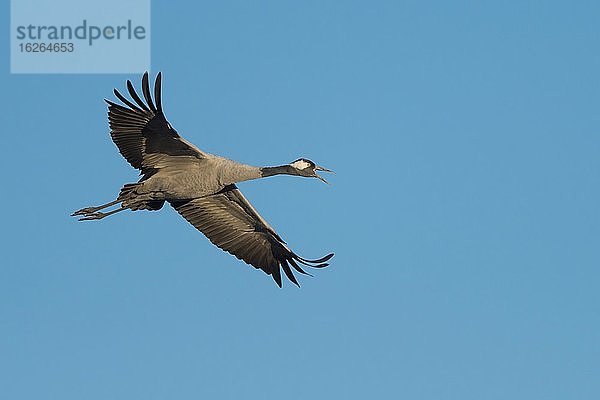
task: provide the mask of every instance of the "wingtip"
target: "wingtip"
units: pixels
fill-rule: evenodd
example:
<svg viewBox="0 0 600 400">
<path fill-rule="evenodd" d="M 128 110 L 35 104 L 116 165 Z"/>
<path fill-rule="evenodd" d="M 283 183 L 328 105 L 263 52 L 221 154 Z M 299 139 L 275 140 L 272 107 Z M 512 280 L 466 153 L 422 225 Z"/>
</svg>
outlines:
<svg viewBox="0 0 600 400">
<path fill-rule="evenodd" d="M 272 275 L 273 279 L 278 287 L 281 289 L 282 287 L 282 281 L 280 275 L 278 280 L 275 275 Z"/>
<path fill-rule="evenodd" d="M 286 259 L 282 259 L 280 265 L 288 279 L 293 283 L 299 287 L 301 287 L 300 286 L 296 278 L 291 270 L 289 265 Z M 290 259 L 292 265 L 293 267 L 293 261 L 294 260 Z"/>
<path fill-rule="evenodd" d="M 141 109 L 142 110 L 146 112 L 149 112 L 150 110 L 147 105 L 143 102 L 135 90 L 135 89 L 131 81 L 132 80 L 127 80 L 126 85 L 129 93 L 132 98 L 135 102 Z M 142 88 L 142 92 L 144 92 L 143 87 Z"/>
<path fill-rule="evenodd" d="M 156 112 L 157 110 L 154 104 L 150 93 L 149 80 L 149 75 L 147 71 L 146 71 L 143 76 L 142 81 L 142 93 L 146 101 L 147 105 L 150 109 L 152 112 Z"/>
<path fill-rule="evenodd" d="M 307 275 L 312 277 L 312 275 L 301 268 L 296 261 L 295 262 L 293 258 L 291 258 L 288 260 L 289 262 L 295 270 L 304 275 Z"/>
<path fill-rule="evenodd" d="M 282 288 L 282 279 L 279 267 L 277 264 L 276 268 L 273 268 L 270 273 L 270 274 L 275 282 L 279 287 L 280 288 Z"/>
<path fill-rule="evenodd" d="M 325 256 L 319 259 L 313 260 L 303 258 L 296 255 L 295 256 L 299 259 L 303 261 L 308 263 L 315 264 L 325 263 L 329 260 L 334 256 L 334 253 L 330 253 Z"/>
<path fill-rule="evenodd" d="M 322 260 L 322 262 L 325 262 L 331 259 L 334 255 L 334 253 L 329 253 L 329 254 L 325 256 Z"/>
<path fill-rule="evenodd" d="M 162 77 L 162 73 L 159 71 L 156 77 L 154 88 L 156 105 L 158 111 L 162 112 L 162 100 L 161 95 Z"/>
</svg>

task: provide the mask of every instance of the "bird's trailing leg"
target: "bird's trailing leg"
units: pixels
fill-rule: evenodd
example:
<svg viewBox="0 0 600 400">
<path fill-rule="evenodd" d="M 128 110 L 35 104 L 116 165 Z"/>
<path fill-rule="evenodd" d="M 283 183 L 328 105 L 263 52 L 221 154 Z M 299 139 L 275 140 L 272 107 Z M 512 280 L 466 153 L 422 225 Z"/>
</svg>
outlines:
<svg viewBox="0 0 600 400">
<path fill-rule="evenodd" d="M 84 214 L 85 216 L 79 219 L 79 221 L 92 220 L 98 220 L 104 218 L 108 216 L 127 209 L 128 208 L 122 207 L 121 207 L 114 210 L 107 212 L 93 212 Z"/>
<path fill-rule="evenodd" d="M 116 204 L 121 202 L 121 200 L 115 200 L 113 201 L 99 206 L 93 207 L 88 207 L 78 210 L 71 214 L 71 216 L 75 216 L 82 215 L 86 216 L 92 214 L 97 213 L 98 211 Z"/>
</svg>

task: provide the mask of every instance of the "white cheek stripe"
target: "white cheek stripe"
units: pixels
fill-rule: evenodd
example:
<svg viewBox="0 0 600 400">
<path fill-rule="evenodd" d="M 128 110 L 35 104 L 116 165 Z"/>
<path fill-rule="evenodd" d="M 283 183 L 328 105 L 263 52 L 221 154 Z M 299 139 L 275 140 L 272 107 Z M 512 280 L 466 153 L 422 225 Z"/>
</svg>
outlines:
<svg viewBox="0 0 600 400">
<path fill-rule="evenodd" d="M 299 160 L 291 164 L 294 167 L 298 169 L 302 170 L 309 167 L 310 165 L 309 163 L 303 160 Z"/>
</svg>

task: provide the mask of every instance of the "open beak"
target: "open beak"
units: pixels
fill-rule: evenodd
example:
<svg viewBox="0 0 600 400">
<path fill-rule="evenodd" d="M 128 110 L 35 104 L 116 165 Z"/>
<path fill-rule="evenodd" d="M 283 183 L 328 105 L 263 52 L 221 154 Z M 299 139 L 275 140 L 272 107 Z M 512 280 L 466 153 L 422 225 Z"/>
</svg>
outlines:
<svg viewBox="0 0 600 400">
<path fill-rule="evenodd" d="M 334 171 L 330 170 L 320 166 L 316 166 L 314 171 L 321 171 L 330 173 L 334 173 Z M 329 184 L 329 182 L 327 181 L 322 177 L 316 174 L 316 172 L 315 172 L 315 176 L 319 179 L 325 183 Z"/>
</svg>

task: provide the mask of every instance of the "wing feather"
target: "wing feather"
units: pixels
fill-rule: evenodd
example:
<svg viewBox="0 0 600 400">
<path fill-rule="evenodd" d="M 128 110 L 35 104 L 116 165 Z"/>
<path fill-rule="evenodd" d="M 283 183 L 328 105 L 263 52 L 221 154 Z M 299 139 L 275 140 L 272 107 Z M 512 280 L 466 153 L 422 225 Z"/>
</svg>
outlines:
<svg viewBox="0 0 600 400">
<path fill-rule="evenodd" d="M 141 99 L 135 90 L 131 81 L 127 80 L 126 84 L 129 93 L 132 98 L 143 111 L 150 113 L 150 109 L 148 107 Z M 144 76 L 147 76 L 147 73 L 145 73 Z"/>
<path fill-rule="evenodd" d="M 278 286 L 282 287 L 281 274 L 281 268 L 289 280 L 299 287 L 299 283 L 293 273 L 292 268 L 301 274 L 310 275 L 297 264 L 301 263 L 307 266 L 324 267 L 329 264 L 323 262 L 329 260 L 333 255 L 332 253 L 320 259 L 315 263 L 299 257 L 291 250 L 274 230 L 256 211 L 235 185 L 229 185 L 219 193 L 209 196 L 188 200 L 170 202 L 176 211 L 201 232 L 215 245 L 258 269 L 263 270 L 266 274 L 271 275 Z"/>
<path fill-rule="evenodd" d="M 150 96 L 149 81 L 148 75 L 146 72 L 143 76 L 142 81 L 142 91 L 147 104 L 150 109 L 154 114 L 158 111 L 154 105 L 151 95 Z"/>
<path fill-rule="evenodd" d="M 141 109 L 137 106 L 131 102 L 125 97 L 124 97 L 116 88 L 112 90 L 116 97 L 130 108 L 141 113 L 143 113 L 142 109 Z M 127 111 L 127 109 L 114 103 L 110 102 L 109 104 L 111 104 L 115 106 L 117 106 L 121 109 Z"/>
<path fill-rule="evenodd" d="M 112 139 L 125 159 L 135 168 L 139 170 L 147 177 L 160 168 L 157 164 L 162 158 L 155 155 L 166 154 L 172 156 L 191 156 L 197 158 L 205 158 L 206 154 L 193 145 L 182 138 L 171 126 L 163 114 L 161 89 L 162 77 L 161 73 L 157 74 L 154 89 L 154 101 L 151 95 L 148 73 L 146 72 L 142 78 L 142 92 L 144 100 L 138 95 L 132 83 L 128 80 L 126 86 L 132 100 L 128 99 L 115 88 L 114 93 L 122 105 L 106 99 L 109 109 L 108 116 Z"/>
</svg>

